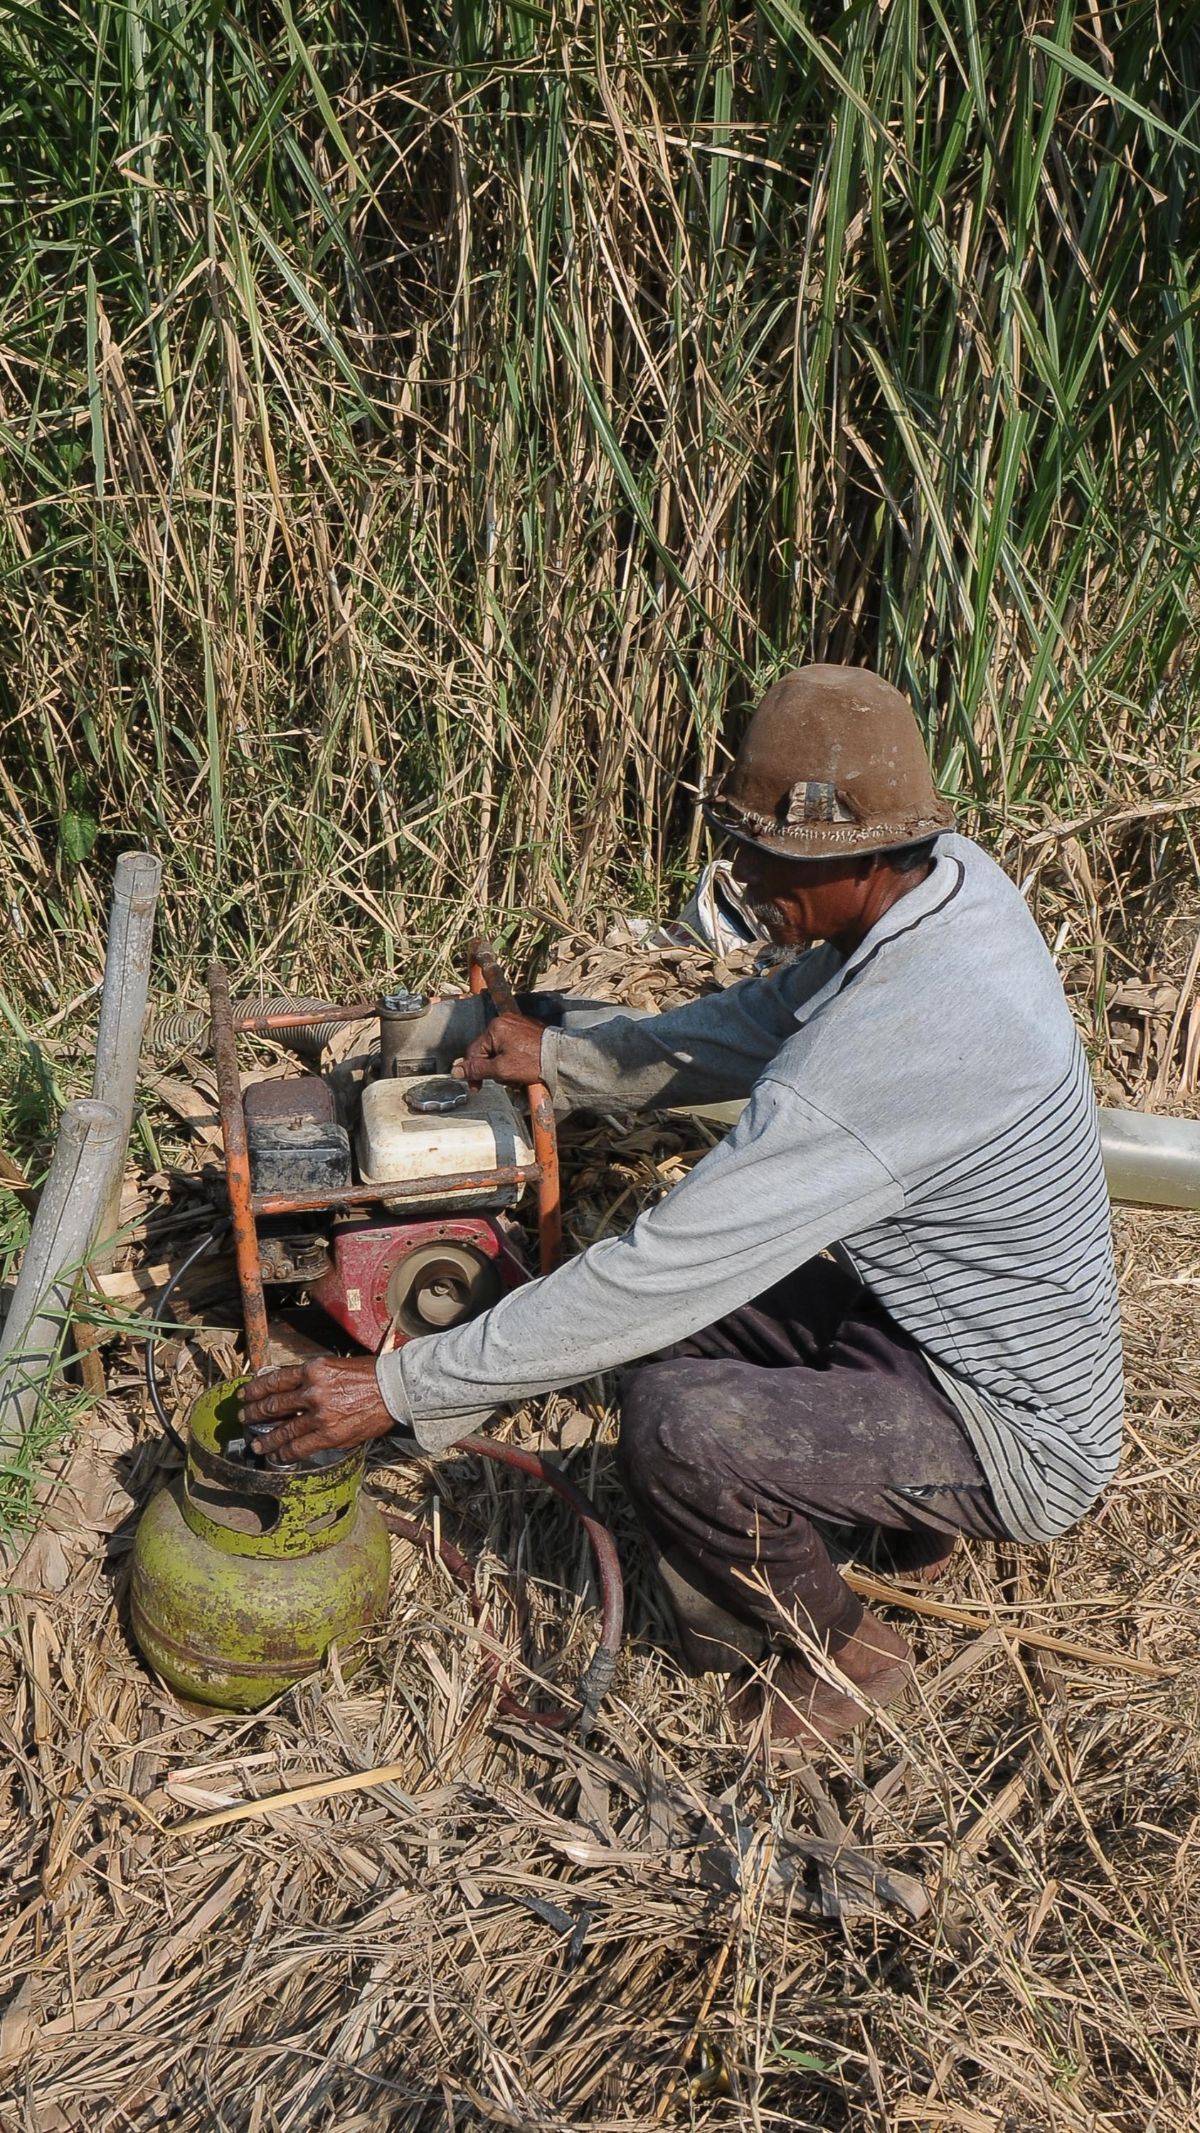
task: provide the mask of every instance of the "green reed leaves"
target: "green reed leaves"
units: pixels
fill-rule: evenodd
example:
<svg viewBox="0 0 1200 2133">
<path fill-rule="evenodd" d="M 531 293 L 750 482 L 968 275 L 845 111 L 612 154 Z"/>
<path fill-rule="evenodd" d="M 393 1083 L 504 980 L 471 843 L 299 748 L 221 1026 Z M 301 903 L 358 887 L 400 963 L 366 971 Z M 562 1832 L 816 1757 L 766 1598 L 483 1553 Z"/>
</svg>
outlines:
<svg viewBox="0 0 1200 2133">
<path fill-rule="evenodd" d="M 797 659 L 872 662 L 912 691 L 946 787 L 997 836 L 1056 819 L 1126 815 L 1194 788 L 1196 637 L 1200 6 L 1043 4 L 1026 16 L 964 0 L 592 8 L 479 0 L 391 9 L 378 0 L 79 1 L 73 9 L 10 3 L 0 19 L 0 776 L 8 822 L 0 884 L 23 984 L 54 997 L 96 950 L 101 889 L 114 848 L 141 837 L 164 852 L 171 960 L 197 963 L 213 937 L 274 981 L 432 962 L 483 913 L 511 931 L 521 910 L 557 926 L 699 854 L 690 795 L 763 682 Z M 1184 815 L 1159 824 L 1162 830 L 1188 860 Z"/>
</svg>

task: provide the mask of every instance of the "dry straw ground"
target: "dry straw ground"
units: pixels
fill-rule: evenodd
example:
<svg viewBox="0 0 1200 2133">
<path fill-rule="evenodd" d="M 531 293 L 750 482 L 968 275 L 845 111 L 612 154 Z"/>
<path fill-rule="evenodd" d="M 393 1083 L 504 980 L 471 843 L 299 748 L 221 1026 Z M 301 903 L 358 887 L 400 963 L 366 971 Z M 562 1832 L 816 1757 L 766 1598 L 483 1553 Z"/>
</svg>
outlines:
<svg viewBox="0 0 1200 2133">
<path fill-rule="evenodd" d="M 1196 3 L 979 8 L 758 6 L 382 5 L 379 0 L 63 7 L 27 0 L 0 32 L 0 449 L 0 779 L 6 803 L 5 1147 L 39 1170 L 55 1096 L 86 1084 L 86 1022 L 113 853 L 138 837 L 164 852 L 163 979 L 180 985 L 217 942 L 246 986 L 426 976 L 482 914 L 512 949 L 623 896 L 646 907 L 699 850 L 689 793 L 762 683 L 799 656 L 871 661 L 913 688 L 942 781 L 1009 861 L 1018 854 L 1096 1053 L 1161 1104 L 1196 1073 L 1196 406 Z M 468 1606 L 437 1570 L 397 1550 L 392 1620 L 349 1689 L 331 1677 L 253 1723 L 184 1714 L 147 1681 L 121 1627 L 129 1516 L 163 1466 L 122 1352 L 3 1645 L 3 2129 L 308 2129 L 736 2125 L 1001 2133 L 1176 2133 L 1193 2115 L 1196 1991 L 1196 1222 L 1141 1216 L 1121 1222 L 1133 1424 L 1123 1481 L 1094 1522 L 1052 1551 L 963 1553 L 947 1594 L 980 1610 L 977 1630 L 920 1629 L 922 1707 L 808 1791 L 771 1785 L 724 1736 L 714 1701 L 675 1673 L 610 1469 L 610 1415 L 539 1417 L 619 1524 L 633 1607 L 624 1669 L 587 1754 L 496 1726 Z M 586 1566 L 559 1511 L 453 1463 L 436 1471 L 447 1519 L 503 1583 L 515 1562 L 547 1639 Z M 196 1232 L 198 1193 L 171 1120 L 193 1068 L 165 1062 L 131 1210 L 146 1261 L 172 1261 Z M 570 1183 L 577 1224 L 621 1224 L 689 1152 L 670 1127 L 579 1140 Z M 399 1776 L 204 1832 L 184 1826 L 208 1806 L 388 1764 Z M 1002 1634 L 1016 1619 L 1185 1670 L 1155 1677 L 1037 1657 Z M 181 1395 L 202 1342 L 175 1357 Z"/>
<path fill-rule="evenodd" d="M 20 1580 L 33 1598 L 13 1608 L 0 1719 L 7 1756 L 0 1941 L 7 1982 L 0 2117 L 7 2133 L 119 2133 L 158 2126 L 249 2133 L 510 2128 L 807 2127 L 891 2133 L 1180 2133 L 1195 2125 L 1200 1999 L 1200 1752 L 1195 1635 L 1200 1588 L 1193 1537 L 1200 1500 L 1200 1218 L 1129 1213 L 1118 1224 L 1130 1371 L 1130 1444 L 1120 1483 L 1093 1521 L 1052 1549 L 964 1549 L 937 1595 L 974 1613 L 972 1628 L 912 1622 L 920 1661 L 920 1705 L 802 1784 L 778 1783 L 728 1737 L 714 1691 L 680 1677 L 612 1470 L 612 1413 L 554 1401 L 515 1427 L 556 1447 L 616 1524 L 630 1588 L 631 1629 L 619 1680 L 587 1748 L 500 1721 L 469 1603 L 439 1567 L 397 1543 L 390 1620 L 349 1685 L 333 1671 L 252 1720 L 188 1712 L 151 1683 L 128 1644 L 122 1603 L 133 1513 L 169 1463 L 120 1348 L 111 1359 L 112 1399 L 92 1419 Z M 513 1481 L 453 1460 L 379 1474 L 376 1485 L 406 1502 L 438 1500 L 444 1525 L 481 1563 L 497 1635 L 560 1678 L 581 1658 L 593 1627 L 585 1552 L 565 1513 Z M 699 1149 L 698 1129 L 664 1120 L 630 1130 L 578 1125 L 569 1136 L 569 1201 L 579 1236 L 623 1220 Z M 188 1158 L 177 1156 L 173 1212 L 153 1178 L 137 1181 L 145 1260 L 178 1254 Z M 180 1399 L 200 1367 L 221 1367 L 229 1336 L 214 1329 L 167 1352 Z M 1080 1664 L 1016 1643 L 1015 1623 L 1112 1651 L 1114 1664 Z M 522 1620 L 508 1606 L 514 1565 L 523 1574 Z M 643 997 L 664 982 L 643 958 Z M 258 1801 L 242 1819 L 202 1817 Z M 315 1785 L 292 1807 L 271 1797 Z M 1127 1672 L 1121 1654 L 1164 1671 Z"/>
</svg>

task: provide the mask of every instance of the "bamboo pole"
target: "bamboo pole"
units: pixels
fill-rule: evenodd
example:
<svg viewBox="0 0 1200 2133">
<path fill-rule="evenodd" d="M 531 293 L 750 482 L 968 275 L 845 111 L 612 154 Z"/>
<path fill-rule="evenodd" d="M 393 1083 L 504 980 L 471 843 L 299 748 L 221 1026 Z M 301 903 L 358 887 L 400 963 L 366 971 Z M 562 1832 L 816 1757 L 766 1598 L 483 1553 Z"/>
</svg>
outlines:
<svg viewBox="0 0 1200 2133">
<path fill-rule="evenodd" d="M 97 1102 L 111 1106 L 118 1117 L 123 1157 L 129 1140 L 136 1097 L 136 1087 L 149 984 L 156 909 L 161 877 L 161 861 L 147 851 L 121 854 L 115 866 L 99 1027 L 97 1032 L 93 1095 Z M 114 1254 L 111 1241 L 119 1229 L 124 1162 L 101 1215 L 98 1237 L 101 1247 L 96 1263 L 98 1270 L 110 1270 Z"/>
<path fill-rule="evenodd" d="M 65 1106 L 54 1157 L 41 1196 L 0 1342 L 0 1462 L 16 1454 L 58 1365 L 70 1316 L 71 1299 L 78 1274 L 95 1240 L 104 1209 L 123 1168 L 122 1124 L 113 1106 L 82 1098 Z"/>
</svg>

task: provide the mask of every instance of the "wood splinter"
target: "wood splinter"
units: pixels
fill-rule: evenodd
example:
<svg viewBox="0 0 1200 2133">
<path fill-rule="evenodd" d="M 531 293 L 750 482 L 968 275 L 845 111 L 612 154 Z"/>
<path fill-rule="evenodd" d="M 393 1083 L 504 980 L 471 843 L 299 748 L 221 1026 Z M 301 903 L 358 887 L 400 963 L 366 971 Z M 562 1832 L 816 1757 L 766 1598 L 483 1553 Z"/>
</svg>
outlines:
<svg viewBox="0 0 1200 2133">
<path fill-rule="evenodd" d="M 859 1597 L 902 1608 L 921 1616 L 976 1630 L 994 1629 L 1002 1637 L 1088 1665 L 1113 1668 L 1153 1679 L 1176 1675 L 1178 1667 L 1145 1660 L 1129 1654 L 1074 1642 L 1014 1623 L 1001 1622 L 995 1615 L 980 1616 L 967 1609 L 913 1594 L 892 1583 L 855 1570 L 842 1570 L 843 1580 Z"/>
</svg>

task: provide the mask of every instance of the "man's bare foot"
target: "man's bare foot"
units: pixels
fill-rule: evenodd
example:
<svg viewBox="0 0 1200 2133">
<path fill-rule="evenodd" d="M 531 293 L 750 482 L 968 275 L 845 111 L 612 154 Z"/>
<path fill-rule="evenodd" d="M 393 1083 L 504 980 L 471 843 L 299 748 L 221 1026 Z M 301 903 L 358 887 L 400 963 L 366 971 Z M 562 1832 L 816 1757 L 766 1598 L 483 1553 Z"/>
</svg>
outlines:
<svg viewBox="0 0 1200 2133">
<path fill-rule="evenodd" d="M 726 1702 L 740 1734 L 757 1733 L 764 1718 L 768 1719 L 771 1745 L 811 1750 L 829 1746 L 870 1722 L 874 1708 L 895 1703 L 911 1689 L 914 1679 L 909 1648 L 903 1637 L 880 1618 L 866 1610 L 856 1633 L 841 1647 L 834 1660 L 837 1670 L 862 1692 L 862 1702 L 822 1679 L 799 1654 L 784 1657 L 777 1665 L 772 1682 L 742 1677 L 730 1681 L 726 1689 Z"/>
</svg>

